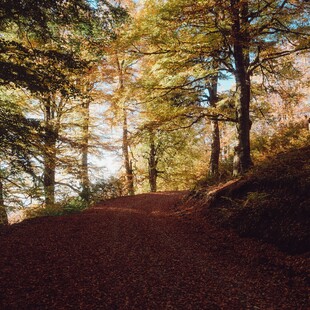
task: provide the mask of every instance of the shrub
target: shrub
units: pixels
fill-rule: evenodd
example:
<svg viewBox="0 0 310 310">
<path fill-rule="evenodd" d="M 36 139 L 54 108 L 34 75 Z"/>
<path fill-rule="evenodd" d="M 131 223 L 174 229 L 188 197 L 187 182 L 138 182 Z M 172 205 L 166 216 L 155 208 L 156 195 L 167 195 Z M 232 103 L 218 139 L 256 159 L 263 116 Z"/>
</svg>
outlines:
<svg viewBox="0 0 310 310">
<path fill-rule="evenodd" d="M 298 123 L 292 123 L 285 126 L 280 127 L 277 131 L 270 135 L 263 134 L 258 134 L 254 133 L 252 137 L 251 148 L 254 159 L 259 160 L 264 160 L 266 157 L 277 154 L 277 153 L 287 151 L 291 149 L 298 148 L 302 147 L 308 144 L 310 140 L 310 131 L 300 124 Z"/>
<path fill-rule="evenodd" d="M 30 208 L 30 209 L 26 211 L 26 218 L 31 218 L 47 216 L 59 216 L 68 214 L 77 213 L 82 211 L 86 208 L 86 204 L 85 203 L 80 197 L 70 197 L 63 201 L 62 201 L 50 206 L 41 206 L 33 208 Z"/>
<path fill-rule="evenodd" d="M 96 203 L 97 202 L 106 200 L 122 196 L 124 193 L 124 187 L 123 183 L 120 179 L 113 177 L 112 177 L 107 180 L 102 180 L 98 182 L 91 187 L 91 197 L 92 203 Z"/>
</svg>

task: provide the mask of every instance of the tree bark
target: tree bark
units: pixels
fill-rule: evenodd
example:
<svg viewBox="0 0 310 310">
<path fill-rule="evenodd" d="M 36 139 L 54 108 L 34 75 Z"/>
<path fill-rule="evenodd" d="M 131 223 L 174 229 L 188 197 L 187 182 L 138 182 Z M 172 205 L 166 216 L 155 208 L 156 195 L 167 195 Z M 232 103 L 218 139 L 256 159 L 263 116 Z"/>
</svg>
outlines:
<svg viewBox="0 0 310 310">
<path fill-rule="evenodd" d="M 4 191 L 2 179 L 0 177 L 0 225 L 8 225 L 8 218 L 6 210 L 4 204 L 4 195 L 3 191 Z"/>
<path fill-rule="evenodd" d="M 56 158 L 56 144 L 58 135 L 58 131 L 57 126 L 53 125 L 52 121 L 55 117 L 50 97 L 45 103 L 45 133 L 44 150 L 43 154 L 44 158 L 44 180 L 43 180 L 45 199 L 45 206 L 51 206 L 55 204 L 55 180 Z"/>
<path fill-rule="evenodd" d="M 134 182 L 132 162 L 130 159 L 129 152 L 129 144 L 128 131 L 127 110 L 125 105 L 123 101 L 122 103 L 123 121 L 123 125 L 122 148 L 123 156 L 125 171 L 125 179 L 127 195 L 134 195 Z M 118 89 L 121 95 L 122 96 L 123 96 L 125 87 L 124 84 L 124 78 L 125 80 L 123 62 L 121 62 L 119 58 L 117 52 L 116 54 L 116 62 L 118 73 L 118 79 L 119 84 Z"/>
<path fill-rule="evenodd" d="M 219 174 L 219 167 L 220 147 L 220 143 L 219 124 L 218 120 L 214 119 L 215 120 L 211 120 L 211 153 L 209 165 L 209 176 L 217 178 Z M 208 86 L 209 98 L 210 106 L 212 107 L 216 107 L 216 104 L 218 100 L 217 92 L 218 80 L 218 75 L 217 72 L 213 78 L 211 78 L 211 79 L 209 87 Z"/>
<path fill-rule="evenodd" d="M 80 195 L 86 204 L 87 205 L 89 205 L 90 201 L 90 185 L 88 169 L 88 165 L 89 143 L 89 107 L 90 103 L 87 99 L 82 105 L 83 113 L 82 135 L 82 142 L 81 151 L 82 155 L 81 164 L 81 182 L 82 190 Z"/>
<path fill-rule="evenodd" d="M 236 155 L 238 158 L 238 166 L 234 167 L 235 174 L 245 174 L 253 164 L 251 159 L 250 150 L 250 129 L 251 125 L 249 112 L 251 93 L 251 83 L 250 76 L 248 72 L 249 66 L 249 33 L 248 10 L 248 5 L 247 1 L 235 0 L 231 0 L 231 4 L 233 20 L 233 54 L 235 62 L 235 70 L 236 88 L 239 95 L 239 99 L 236 104 L 237 134 L 238 140 L 238 144 L 236 148 Z"/>
<path fill-rule="evenodd" d="M 158 177 L 157 165 L 158 161 L 156 157 L 156 149 L 154 139 L 154 135 L 152 131 L 150 131 L 150 151 L 148 161 L 148 169 L 149 177 L 150 191 L 152 192 L 156 192 L 157 190 L 157 175 Z"/>
<path fill-rule="evenodd" d="M 132 161 L 130 160 L 129 151 L 128 131 L 127 116 L 127 112 L 125 108 L 123 108 L 123 144 L 122 146 L 124 163 L 125 171 L 126 184 L 127 194 L 130 195 L 134 195 L 134 181 L 133 174 Z"/>
<path fill-rule="evenodd" d="M 211 133 L 212 137 L 211 148 L 211 153 L 209 167 L 209 176 L 217 178 L 219 174 L 219 167 L 220 147 L 220 139 L 219 128 L 219 124 L 218 120 L 211 120 Z"/>
</svg>

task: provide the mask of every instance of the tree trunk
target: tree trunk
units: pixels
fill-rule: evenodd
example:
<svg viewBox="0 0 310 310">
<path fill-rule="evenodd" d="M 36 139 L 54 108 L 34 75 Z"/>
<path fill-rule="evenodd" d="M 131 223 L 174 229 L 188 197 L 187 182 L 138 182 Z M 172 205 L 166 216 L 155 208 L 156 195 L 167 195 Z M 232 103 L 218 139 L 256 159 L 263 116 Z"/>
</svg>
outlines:
<svg viewBox="0 0 310 310">
<path fill-rule="evenodd" d="M 83 110 L 83 114 L 82 135 L 82 142 L 81 151 L 82 155 L 81 164 L 81 182 L 82 190 L 80 195 L 86 204 L 88 206 L 90 202 L 90 185 L 88 169 L 88 164 L 89 142 L 89 102 L 88 100 L 84 102 L 82 106 Z"/>
<path fill-rule="evenodd" d="M 134 195 L 134 181 L 133 176 L 132 161 L 130 160 L 129 153 L 128 131 L 127 118 L 127 112 L 125 108 L 123 108 L 123 143 L 122 147 L 123 151 L 123 156 L 125 169 L 126 187 L 128 196 L 129 195 Z"/>
<path fill-rule="evenodd" d="M 212 134 L 211 151 L 210 161 L 209 168 L 209 176 L 217 178 L 219 174 L 219 166 L 220 146 L 220 139 L 219 128 L 219 124 L 218 120 L 211 120 L 211 130 Z"/>
<path fill-rule="evenodd" d="M 156 157 L 156 149 L 154 139 L 154 135 L 152 131 L 150 131 L 150 151 L 148 161 L 149 182 L 150 186 L 150 191 L 152 192 L 156 192 L 157 190 L 157 175 L 158 177 L 157 165 L 158 161 Z"/>
<path fill-rule="evenodd" d="M 55 139 L 53 131 L 48 130 L 47 133 L 48 136 L 45 139 L 45 143 L 44 166 L 44 185 L 45 201 L 45 205 L 47 206 L 56 204 L 55 203 L 55 180 L 56 158 L 56 139 Z"/>
<path fill-rule="evenodd" d="M 251 92 L 250 76 L 248 72 L 249 64 L 249 46 L 248 48 L 249 35 L 248 28 L 249 30 L 248 13 L 248 5 L 247 1 L 235 0 L 231 0 L 233 23 L 233 40 L 235 67 L 236 88 L 239 95 L 239 99 L 236 105 L 237 132 L 238 142 L 236 153 L 238 166 L 234 167 L 235 174 L 244 174 L 253 165 L 250 153 L 250 129 L 251 125 L 249 112 Z"/>
<path fill-rule="evenodd" d="M 46 103 L 45 110 L 45 133 L 44 150 L 43 154 L 44 158 L 44 181 L 43 179 L 45 198 L 45 205 L 50 206 L 55 204 L 55 180 L 56 158 L 56 143 L 58 134 L 58 130 L 54 124 L 53 126 L 52 121 L 54 117 L 54 112 L 52 106 L 50 98 Z"/>
<path fill-rule="evenodd" d="M 3 191 L 4 191 L 3 187 L 3 183 L 1 177 L 0 179 L 0 225 L 8 225 L 8 218 L 6 210 L 4 204 L 4 195 Z"/>
<path fill-rule="evenodd" d="M 127 110 L 125 105 L 123 101 L 122 105 L 123 119 L 123 127 L 122 146 L 123 156 L 125 171 L 125 179 L 127 195 L 134 195 L 134 179 L 133 174 L 132 161 L 130 160 L 129 151 L 128 127 L 127 116 Z M 119 84 L 118 89 L 122 97 L 124 94 L 124 88 L 125 90 L 124 81 L 125 78 L 124 73 L 124 66 L 123 68 L 124 63 L 118 58 L 118 54 L 116 52 L 116 62 L 118 73 Z"/>
<path fill-rule="evenodd" d="M 219 167 L 220 147 L 220 143 L 219 124 L 218 120 L 214 119 L 211 122 L 211 153 L 209 165 L 209 176 L 217 178 L 219 174 Z M 209 87 L 208 86 L 209 98 L 210 106 L 215 108 L 218 100 L 217 92 L 218 80 L 218 74 L 216 73 L 214 77 L 211 80 Z M 217 69 L 217 65 L 216 68 L 214 69 Z"/>
</svg>

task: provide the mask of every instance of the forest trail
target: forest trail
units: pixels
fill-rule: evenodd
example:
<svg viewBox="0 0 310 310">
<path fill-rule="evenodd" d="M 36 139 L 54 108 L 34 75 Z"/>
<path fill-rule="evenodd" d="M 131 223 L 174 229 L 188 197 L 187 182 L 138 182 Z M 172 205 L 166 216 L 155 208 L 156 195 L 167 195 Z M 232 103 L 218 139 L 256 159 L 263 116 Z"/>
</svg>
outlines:
<svg viewBox="0 0 310 310">
<path fill-rule="evenodd" d="M 197 216 L 178 212 L 176 206 L 185 196 L 187 192 L 164 192 L 119 198 L 99 204 L 83 213 L 68 216 L 42 218 L 26 221 L 4 229 L 0 231 L 0 309 L 145 309 L 307 309 L 309 305 L 305 273 L 307 256 L 288 256 L 272 246 L 253 240 L 240 238 L 232 232 L 217 228 Z"/>
</svg>

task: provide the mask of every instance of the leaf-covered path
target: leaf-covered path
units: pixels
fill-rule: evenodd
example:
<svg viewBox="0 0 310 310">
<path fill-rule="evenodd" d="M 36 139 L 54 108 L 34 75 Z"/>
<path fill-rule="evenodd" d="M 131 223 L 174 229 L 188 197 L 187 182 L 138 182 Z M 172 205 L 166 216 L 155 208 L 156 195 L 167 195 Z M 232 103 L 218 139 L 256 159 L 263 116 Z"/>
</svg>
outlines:
<svg viewBox="0 0 310 310">
<path fill-rule="evenodd" d="M 36 219 L 12 226 L 0 231 L 0 309 L 157 309 L 308 309 L 309 303 L 307 292 L 306 273 L 309 261 L 306 256 L 287 256 L 273 247 L 253 240 L 239 238 L 234 233 L 213 227 L 206 221 L 194 216 L 184 216 L 175 210 L 175 205 L 186 194 L 181 192 L 169 192 L 165 193 L 147 194 L 120 198 L 103 203 L 81 214 L 62 217 Z"/>
</svg>

